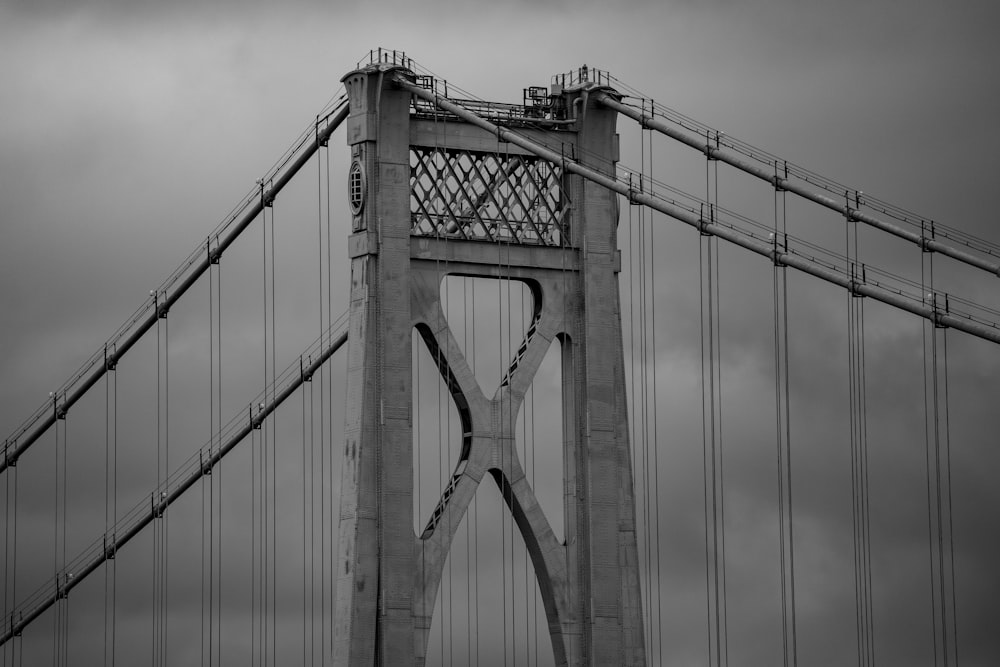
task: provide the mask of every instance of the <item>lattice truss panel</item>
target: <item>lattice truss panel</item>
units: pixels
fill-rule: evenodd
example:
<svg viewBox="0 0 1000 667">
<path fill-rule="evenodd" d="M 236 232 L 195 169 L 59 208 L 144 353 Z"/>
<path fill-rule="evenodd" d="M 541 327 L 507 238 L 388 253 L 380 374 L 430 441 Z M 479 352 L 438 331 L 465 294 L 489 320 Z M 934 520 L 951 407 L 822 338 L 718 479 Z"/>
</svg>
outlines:
<svg viewBox="0 0 1000 667">
<path fill-rule="evenodd" d="M 534 157 L 442 148 L 412 147 L 410 153 L 411 175 L 411 234 L 422 236 L 448 237 L 499 242 L 560 246 L 569 244 L 569 232 L 564 221 L 568 205 L 562 185 L 562 167 Z"/>
</svg>

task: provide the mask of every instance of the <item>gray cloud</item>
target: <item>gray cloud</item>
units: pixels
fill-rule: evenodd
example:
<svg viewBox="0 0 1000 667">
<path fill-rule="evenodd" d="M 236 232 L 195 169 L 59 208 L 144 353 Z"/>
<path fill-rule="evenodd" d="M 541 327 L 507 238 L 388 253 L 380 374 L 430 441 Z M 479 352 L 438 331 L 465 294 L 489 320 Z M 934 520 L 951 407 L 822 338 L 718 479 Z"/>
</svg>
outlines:
<svg viewBox="0 0 1000 667">
<path fill-rule="evenodd" d="M 990 236 L 998 96 L 993 80 L 993 8 L 987 3 L 909 4 L 904 12 L 890 3 L 648 3 L 481 7 L 445 3 L 349 6 L 109 2 L 19 2 L 0 10 L 5 120 L 0 127 L 0 416 L 7 433 L 113 331 L 244 193 L 330 97 L 340 76 L 372 47 L 404 48 L 423 65 L 486 99 L 517 100 L 523 87 L 585 62 L 603 68 L 672 107 L 788 159 L 972 233 Z M 803 664 L 841 664 L 854 654 L 845 305 L 840 292 L 793 276 L 791 294 L 793 420 L 800 643 Z M 764 260 L 724 248 L 722 336 L 731 655 L 742 664 L 774 664 L 780 648 L 773 415 L 770 268 Z M 928 660 L 929 613 L 920 324 L 867 304 L 876 654 L 884 665 Z M 651 583 L 668 654 L 684 663 L 704 662 L 705 622 L 696 233 L 657 218 L 657 348 L 660 507 L 650 508 L 661 529 L 660 579 Z M 997 350 L 949 333 L 957 594 L 962 663 L 983 665 L 996 654 L 993 565 L 998 554 L 994 451 Z M 315 171 L 275 209 L 279 229 L 279 366 L 289 363 L 317 332 Z M 239 265 L 261 254 L 259 229 L 223 263 L 226 420 L 262 385 L 260 275 Z M 171 460 L 176 463 L 206 440 L 207 287 L 171 315 Z M 155 477 L 155 345 L 145 343 L 120 370 L 120 509 L 145 501 Z M 19 598 L 49 575 L 54 536 L 51 468 L 54 439 L 48 436 L 19 467 Z M 89 543 L 103 527 L 103 391 L 69 419 L 69 443 L 95 447 L 92 457 L 71 457 L 70 552 Z M 281 624 L 291 634 L 301 607 L 301 404 L 278 414 L 286 464 L 278 473 L 284 535 L 292 561 L 282 571 Z M 150 536 L 119 556 L 119 637 L 146 656 L 151 633 Z M 250 549 L 252 444 L 246 442 L 224 468 L 227 555 Z M 193 631 L 201 571 L 198 544 L 176 544 L 171 559 L 172 632 Z M 250 565 L 235 557 L 226 565 L 227 654 L 241 656 L 250 622 L 243 608 Z M 694 151 L 656 143 L 656 176 L 700 195 L 706 166 Z M 772 194 L 747 180 L 725 175 L 720 197 L 767 221 Z M 840 249 L 844 222 L 792 203 L 788 224 Z M 83 636 L 101 632 L 99 597 L 72 597 L 71 647 L 94 647 Z M 484 515 L 479 576 L 490 600 L 498 599 L 499 537 Z M 912 274 L 921 258 L 899 244 L 881 244 L 865 231 L 865 256 Z M 941 282 L 987 301 L 996 290 L 937 264 Z M 499 656 L 498 614 L 484 602 L 481 645 Z M 50 639 L 44 629 L 24 635 L 25 656 L 41 658 Z M 347 152 L 336 137 L 330 154 L 336 198 Z M 346 267 L 334 266 L 334 307 L 345 306 Z M 635 167 L 637 141 L 623 120 L 623 161 Z M 176 521 L 199 514 L 197 495 L 176 510 Z M 454 578 L 461 583 L 468 565 L 456 556 Z M 340 488 L 336 465 L 328 489 Z"/>
</svg>

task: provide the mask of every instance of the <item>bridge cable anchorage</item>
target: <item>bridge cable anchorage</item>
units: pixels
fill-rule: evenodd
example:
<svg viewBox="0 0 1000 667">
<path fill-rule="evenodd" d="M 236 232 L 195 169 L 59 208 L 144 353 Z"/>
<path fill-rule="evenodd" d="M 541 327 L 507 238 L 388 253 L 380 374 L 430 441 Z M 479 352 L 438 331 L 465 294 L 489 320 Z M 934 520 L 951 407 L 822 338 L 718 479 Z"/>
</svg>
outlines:
<svg viewBox="0 0 1000 667">
<path fill-rule="evenodd" d="M 1000 262 L 992 261 L 934 239 L 909 230 L 855 208 L 839 203 L 834 199 L 787 178 L 781 178 L 765 169 L 752 164 L 721 148 L 718 144 L 714 147 L 701 136 L 696 137 L 680 131 L 621 102 L 605 91 L 597 90 L 593 93 L 595 99 L 603 105 L 637 121 L 643 127 L 653 129 L 688 146 L 705 154 L 708 158 L 721 161 L 765 181 L 839 213 L 849 219 L 858 221 L 908 241 L 927 251 L 938 253 L 1000 277 Z"/>
<path fill-rule="evenodd" d="M 72 560 L 65 560 L 53 580 L 36 591 L 10 613 L 10 622 L 4 624 L 0 637 L 0 647 L 16 636 L 44 612 L 62 599 L 109 558 L 114 558 L 118 551 L 151 523 L 207 473 L 205 468 L 213 468 L 283 403 L 303 382 L 301 375 L 286 371 L 280 378 L 289 378 L 287 384 L 248 421 L 238 425 L 239 417 L 231 423 L 237 430 L 204 460 L 201 452 L 190 461 L 168 477 L 164 484 L 157 487 L 158 494 L 152 493 L 147 509 L 140 511 L 148 502 L 144 500 L 115 525 L 110 534 L 105 534 Z M 312 374 L 346 343 L 349 334 L 343 331 L 306 369 L 306 374 Z"/>
<path fill-rule="evenodd" d="M 563 159 L 559 154 L 513 131 L 498 126 L 446 98 L 435 95 L 397 76 L 396 84 L 417 96 L 436 104 L 440 108 L 544 159 L 557 164 L 564 162 L 566 170 L 628 197 L 630 192 L 629 185 L 569 158 Z M 874 284 L 864 283 L 853 287 L 858 294 L 866 296 L 948 327 L 957 329 L 986 340 L 1000 344 L 1000 326 L 986 325 L 968 318 L 947 313 L 935 313 L 935 309 L 924 304 L 918 304 L 902 295 Z M 647 193 L 637 193 L 632 190 L 632 197 L 635 202 L 649 207 L 702 231 L 716 236 L 767 258 L 774 258 L 771 244 L 758 240 L 731 227 L 707 221 L 697 214 Z M 776 257 L 775 261 L 851 291 L 851 279 L 819 263 L 793 253 L 783 253 Z M 789 184 L 782 182 L 782 186 L 793 192 Z"/>
<path fill-rule="evenodd" d="M 64 400 L 56 413 L 45 416 L 48 411 L 48 403 L 9 439 L 0 460 L 0 475 L 43 435 L 62 416 L 95 385 L 111 366 L 115 364 L 149 331 L 162 315 L 170 309 L 244 231 L 261 212 L 265 202 L 272 202 L 317 150 L 318 146 L 316 140 L 296 146 L 301 151 L 293 161 L 290 155 L 278 168 L 285 168 L 279 177 L 270 179 L 273 184 L 261 201 L 251 205 L 227 235 L 219 239 L 215 251 L 191 269 L 184 279 L 173 288 L 162 304 L 154 308 L 152 313 L 140 321 L 141 315 L 146 307 L 141 307 L 136 317 L 120 329 L 114 340 L 115 350 L 104 365 L 97 365 L 103 355 L 99 350 L 75 378 L 68 382 L 61 391 Z M 349 109 L 345 99 L 330 115 L 329 124 L 318 137 L 325 142 L 349 115 Z M 174 274 L 177 280 L 194 263 L 190 262 Z M 128 329 L 133 332 L 123 340 L 118 340 Z M 84 378 L 87 371 L 93 366 L 97 367 Z M 198 255 L 203 250 L 199 244 Z"/>
</svg>

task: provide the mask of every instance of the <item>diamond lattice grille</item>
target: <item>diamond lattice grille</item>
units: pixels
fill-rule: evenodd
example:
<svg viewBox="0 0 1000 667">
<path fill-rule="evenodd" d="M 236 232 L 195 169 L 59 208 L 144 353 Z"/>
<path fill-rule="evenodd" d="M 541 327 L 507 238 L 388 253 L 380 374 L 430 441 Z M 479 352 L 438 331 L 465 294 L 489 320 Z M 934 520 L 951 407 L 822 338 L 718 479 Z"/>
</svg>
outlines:
<svg viewBox="0 0 1000 667">
<path fill-rule="evenodd" d="M 566 208 L 562 188 L 562 171 L 559 166 L 534 157 L 438 148 L 413 147 L 410 152 L 411 172 L 411 233 L 415 235 L 446 237 L 514 243 L 561 246 L 569 243 L 568 232 L 563 221 Z"/>
</svg>

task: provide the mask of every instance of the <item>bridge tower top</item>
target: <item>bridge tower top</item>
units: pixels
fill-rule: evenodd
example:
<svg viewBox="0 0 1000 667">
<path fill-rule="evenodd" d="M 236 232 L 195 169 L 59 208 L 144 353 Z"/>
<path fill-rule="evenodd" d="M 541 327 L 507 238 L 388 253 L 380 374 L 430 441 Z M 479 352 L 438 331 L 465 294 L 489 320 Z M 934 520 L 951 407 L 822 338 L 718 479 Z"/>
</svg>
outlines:
<svg viewBox="0 0 1000 667">
<path fill-rule="evenodd" d="M 347 121 L 347 143 L 351 146 L 356 165 L 351 172 L 349 187 L 355 232 L 365 225 L 361 212 L 371 191 L 367 186 L 364 166 L 358 159 L 366 143 L 373 144 L 398 131 L 401 145 L 405 132 L 412 174 L 411 233 L 415 236 L 563 247 L 579 247 L 584 237 L 582 230 L 570 230 L 568 210 L 573 203 L 568 191 L 571 180 L 563 165 L 546 161 L 418 97 L 402 94 L 408 101 L 407 113 L 398 113 L 392 121 L 385 117 L 381 91 L 394 88 L 394 77 L 400 77 L 444 98 L 450 92 L 446 81 L 427 75 L 417 75 L 405 65 L 409 62 L 404 56 L 369 64 L 343 76 L 352 111 Z M 450 98 L 478 116 L 517 131 L 570 160 L 579 160 L 611 176 L 620 154 L 615 126 L 617 114 L 600 105 L 588 103 L 590 94 L 597 89 L 617 95 L 608 85 L 589 80 L 610 81 L 607 75 L 584 66 L 577 72 L 556 76 L 551 87 L 526 86 L 521 104 Z M 378 128 L 380 114 L 384 125 Z"/>
</svg>

